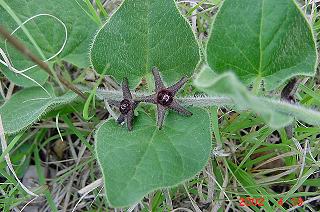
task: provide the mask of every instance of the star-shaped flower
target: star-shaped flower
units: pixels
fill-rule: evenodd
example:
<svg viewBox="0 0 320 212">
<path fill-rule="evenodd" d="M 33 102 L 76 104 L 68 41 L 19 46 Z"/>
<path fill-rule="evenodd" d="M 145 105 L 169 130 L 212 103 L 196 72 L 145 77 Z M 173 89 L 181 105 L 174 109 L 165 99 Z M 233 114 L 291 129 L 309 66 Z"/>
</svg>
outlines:
<svg viewBox="0 0 320 212">
<path fill-rule="evenodd" d="M 126 119 L 128 130 L 131 131 L 132 129 L 132 124 L 134 116 L 134 111 L 137 106 L 138 106 L 139 103 L 140 102 L 133 99 L 131 92 L 129 89 L 128 82 L 127 78 L 124 78 L 122 85 L 123 99 L 122 101 L 108 100 L 109 105 L 113 105 L 119 108 L 120 113 L 121 113 L 117 120 L 118 123 L 120 124 L 124 122 Z"/>
<path fill-rule="evenodd" d="M 187 110 L 179 104 L 179 102 L 175 99 L 175 95 L 188 80 L 188 78 L 184 77 L 181 78 L 178 82 L 173 85 L 169 87 L 164 86 L 164 84 L 160 76 L 159 70 L 155 67 L 152 70 L 155 82 L 155 94 L 142 98 L 141 101 L 152 103 L 157 105 L 157 122 L 159 129 L 161 129 L 163 124 L 166 111 L 169 109 L 173 110 L 177 112 L 182 115 L 189 116 L 193 115 L 192 114 L 191 112 Z"/>
</svg>

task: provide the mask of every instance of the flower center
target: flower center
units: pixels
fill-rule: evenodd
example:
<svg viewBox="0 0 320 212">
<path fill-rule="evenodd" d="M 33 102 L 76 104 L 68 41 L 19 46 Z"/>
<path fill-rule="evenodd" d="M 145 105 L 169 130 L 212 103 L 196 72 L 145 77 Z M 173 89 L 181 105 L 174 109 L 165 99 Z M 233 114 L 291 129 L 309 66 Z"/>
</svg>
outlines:
<svg viewBox="0 0 320 212">
<path fill-rule="evenodd" d="M 131 110 L 131 104 L 129 100 L 125 99 L 120 102 L 120 105 L 119 109 L 122 114 L 125 115 Z"/>
<path fill-rule="evenodd" d="M 168 106 L 172 103 L 173 99 L 173 96 L 172 92 L 166 89 L 162 89 L 164 90 L 160 90 L 157 95 L 157 103 L 161 104 L 163 106 Z"/>
</svg>

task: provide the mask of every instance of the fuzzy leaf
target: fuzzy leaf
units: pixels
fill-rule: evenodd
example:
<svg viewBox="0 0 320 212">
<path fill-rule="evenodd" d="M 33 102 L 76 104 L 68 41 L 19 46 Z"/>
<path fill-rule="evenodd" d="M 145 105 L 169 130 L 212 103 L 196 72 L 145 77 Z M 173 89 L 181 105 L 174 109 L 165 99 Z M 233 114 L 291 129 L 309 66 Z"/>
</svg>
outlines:
<svg viewBox="0 0 320 212">
<path fill-rule="evenodd" d="M 124 77 L 128 77 L 129 81 L 136 83 L 140 81 L 143 76 L 150 74 L 152 66 L 157 66 L 160 70 L 164 77 L 166 82 L 172 83 L 184 75 L 191 76 L 199 60 L 199 47 L 191 28 L 189 24 L 180 14 L 173 0 L 167 0 L 163 1 L 155 0 L 125 0 L 118 10 L 96 35 L 90 54 L 92 65 L 98 73 L 102 73 L 106 66 L 110 63 L 110 68 L 107 73 L 115 77 L 120 81 Z"/>
<path fill-rule="evenodd" d="M 70 92 L 62 96 L 58 97 L 54 95 L 52 87 L 47 86 L 46 88 L 51 95 L 51 97 L 42 89 L 38 87 L 33 87 L 24 89 L 18 92 L 11 97 L 0 109 L 0 113 L 3 121 L 4 129 L 6 134 L 13 134 L 18 132 L 27 127 L 38 120 L 42 115 L 60 105 L 67 104 L 71 102 L 77 98 L 76 94 Z"/>
<path fill-rule="evenodd" d="M 250 110 L 260 115 L 271 127 L 276 128 L 280 128 L 286 126 L 292 122 L 294 117 L 307 123 L 313 125 L 320 125 L 320 112 L 309 109 L 296 105 L 291 104 L 277 100 L 270 99 L 263 97 L 259 97 L 255 96 L 248 91 L 246 87 L 238 80 L 234 73 L 230 72 L 227 72 L 210 81 L 201 77 L 202 73 L 199 74 L 198 77 L 194 82 L 195 86 L 202 90 L 208 94 L 213 96 L 218 95 L 223 95 L 229 97 L 233 100 L 236 109 L 241 110 Z"/>
<path fill-rule="evenodd" d="M 96 154 L 103 173 L 107 197 L 110 204 L 115 207 L 119 207 L 130 206 L 137 202 L 150 192 L 163 187 L 169 187 L 174 186 L 196 175 L 205 165 L 210 154 L 211 146 L 210 121 L 207 113 L 201 109 L 192 109 L 194 116 L 188 117 L 180 116 L 174 113 L 169 113 L 164 126 L 162 130 L 158 130 L 155 119 L 146 114 L 140 114 L 135 120 L 134 130 L 130 132 L 124 127 L 117 125 L 114 120 L 109 120 L 102 124 L 96 133 L 95 139 L 96 143 Z"/>
<path fill-rule="evenodd" d="M 256 0 L 254 3 L 250 0 L 225 0 L 218 13 L 212 26 L 212 31 L 207 46 L 207 59 L 210 66 L 215 72 L 220 73 L 233 70 L 240 79 L 246 83 L 251 83 L 257 79 L 263 79 L 267 90 L 275 89 L 288 79 L 294 76 L 299 75 L 314 76 L 317 62 L 317 55 L 315 42 L 311 28 L 306 19 L 294 0 Z"/>
<path fill-rule="evenodd" d="M 66 45 L 62 52 L 53 61 L 65 60 L 81 68 L 89 67 L 88 47 L 94 34 L 98 27 L 95 22 L 88 17 L 81 1 L 59 0 L 52 1 L 34 0 L 14 0 L 6 1 L 0 0 L 0 22 L 11 32 L 19 26 L 8 12 L 10 10 L 23 22 L 34 15 L 43 14 L 50 14 L 56 16 L 66 25 L 68 33 L 68 37 Z M 65 37 L 65 31 L 63 25 L 57 20 L 51 17 L 45 16 L 39 16 L 24 25 L 43 53 L 45 58 L 49 58 L 58 52 L 64 43 Z M 16 69 L 21 70 L 35 65 L 7 43 L 7 53 Z M 6 76 L 17 85 L 26 87 L 35 86 L 36 84 L 30 80 L 22 76 L 9 71 L 6 67 L 1 64 L 0 67 Z M 17 37 L 36 55 L 40 58 L 42 57 L 21 28 L 13 34 Z M 47 80 L 48 75 L 36 67 L 24 73 L 41 84 Z M 0 48 L 6 51 L 4 41 L 0 39 Z"/>
</svg>

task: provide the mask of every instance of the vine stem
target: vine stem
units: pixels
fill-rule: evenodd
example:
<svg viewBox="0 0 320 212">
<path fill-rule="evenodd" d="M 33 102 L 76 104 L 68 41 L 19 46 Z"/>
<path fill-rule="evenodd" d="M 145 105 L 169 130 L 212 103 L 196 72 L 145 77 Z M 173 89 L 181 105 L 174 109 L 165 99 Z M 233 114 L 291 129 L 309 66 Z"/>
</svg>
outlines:
<svg viewBox="0 0 320 212">
<path fill-rule="evenodd" d="M 5 31 L 4 27 L 0 26 L 0 35 L 5 39 L 14 47 L 19 51 L 27 58 L 34 62 L 36 64 L 47 73 L 50 77 L 54 77 L 53 73 L 48 65 L 37 57 L 31 53 L 31 51 L 26 47 L 17 39 L 13 36 L 6 30 Z M 71 83 L 64 79 L 61 75 L 57 75 L 57 76 L 59 80 L 64 86 L 70 90 L 74 91 L 77 94 L 82 98 L 86 100 L 86 96 L 75 86 Z"/>
<path fill-rule="evenodd" d="M 272 108 L 273 111 L 295 117 L 308 123 L 316 125 L 320 125 L 320 112 L 307 108 L 303 107 L 298 104 L 291 104 L 285 101 L 284 101 L 262 97 L 254 97 L 253 102 L 263 102 L 268 108 Z M 227 96 L 200 96 L 196 97 L 178 97 L 177 99 L 181 104 L 186 106 L 205 107 L 209 107 L 216 106 L 220 107 L 225 106 L 238 107 L 239 111 L 251 110 L 258 113 L 255 107 L 247 105 L 243 107 L 239 107 L 240 102 Z M 105 99 L 110 100 L 120 101 L 123 99 L 122 92 L 120 91 L 104 89 L 98 89 L 96 93 L 97 98 L 101 100 Z M 133 98 L 139 98 L 150 95 L 149 93 L 137 92 L 132 92 Z M 80 90 L 86 93 L 92 90 L 88 87 L 82 86 L 78 86 Z"/>
<path fill-rule="evenodd" d="M 178 101 L 182 104 L 186 106 L 206 107 L 217 106 L 226 106 L 233 105 L 234 103 L 232 99 L 228 97 L 218 96 L 201 96 L 197 97 L 182 97 L 178 98 Z M 97 99 L 98 97 L 101 101 L 105 99 L 110 100 L 120 101 L 124 98 L 123 97 L 122 91 L 103 89 L 97 89 L 96 93 Z M 136 92 L 132 92 L 132 94 L 135 98 L 139 98 L 150 95 L 149 93 Z M 91 90 L 90 88 L 83 86 L 78 86 L 78 88 L 84 92 L 90 92 Z"/>
</svg>

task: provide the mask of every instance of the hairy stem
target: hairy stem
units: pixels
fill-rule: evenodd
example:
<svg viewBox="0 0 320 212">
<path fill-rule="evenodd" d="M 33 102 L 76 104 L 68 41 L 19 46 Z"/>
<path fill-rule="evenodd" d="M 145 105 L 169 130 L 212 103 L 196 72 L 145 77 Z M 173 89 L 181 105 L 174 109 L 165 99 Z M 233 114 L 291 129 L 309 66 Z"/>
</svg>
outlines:
<svg viewBox="0 0 320 212">
<path fill-rule="evenodd" d="M 313 125 L 320 125 L 320 112 L 309 108 L 304 107 L 298 104 L 292 104 L 288 102 L 284 101 L 254 96 L 252 102 L 262 102 L 268 108 L 270 108 L 274 111 L 288 116 L 297 118 L 297 119 Z M 218 106 L 219 107 L 224 106 L 235 107 L 241 111 L 250 110 L 259 114 L 255 108 L 250 104 L 243 107 L 237 107 L 240 103 L 230 97 L 222 96 L 201 96 L 197 97 L 182 97 L 178 98 L 178 101 L 185 106 L 206 107 Z M 121 101 L 123 99 L 122 92 L 114 90 L 98 89 L 96 93 L 97 98 L 104 100 L 104 99 L 111 100 Z M 133 92 L 132 94 L 135 98 L 139 98 L 150 95 L 147 93 L 137 92 Z M 89 92 L 92 90 L 88 87 L 83 86 L 78 88 L 84 92 Z"/>
<path fill-rule="evenodd" d="M 231 98 L 225 97 L 216 96 L 212 97 L 202 96 L 204 97 L 182 97 L 178 98 L 179 102 L 184 105 L 187 106 L 205 107 L 216 106 L 223 106 L 232 105 L 234 104 Z M 103 100 L 103 99 L 120 101 L 123 99 L 122 92 L 122 91 L 113 90 L 101 89 L 97 89 L 97 90 L 96 94 L 99 99 Z M 150 95 L 149 93 L 135 92 L 131 92 L 134 97 L 138 98 Z M 89 92 L 92 90 L 89 88 L 81 86 L 78 88 L 84 92 Z"/>
</svg>

